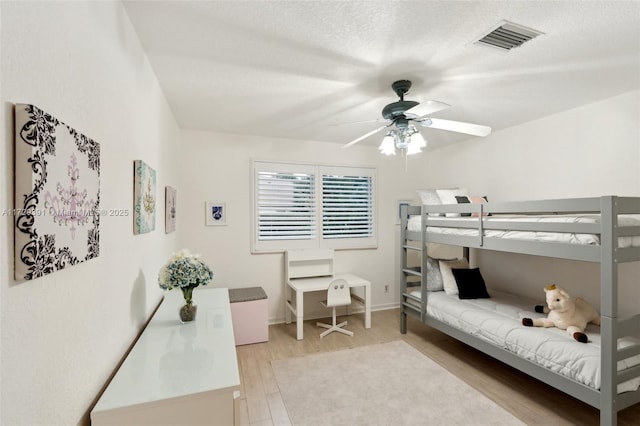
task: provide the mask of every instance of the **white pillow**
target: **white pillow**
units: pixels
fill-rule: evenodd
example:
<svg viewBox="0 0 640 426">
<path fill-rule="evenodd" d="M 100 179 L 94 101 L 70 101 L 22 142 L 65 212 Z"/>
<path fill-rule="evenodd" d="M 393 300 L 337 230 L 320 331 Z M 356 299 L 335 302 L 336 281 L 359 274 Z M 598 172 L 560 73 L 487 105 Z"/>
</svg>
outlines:
<svg viewBox="0 0 640 426">
<path fill-rule="evenodd" d="M 441 204 L 440 198 L 439 198 L 435 189 L 420 189 L 416 191 L 420 197 L 422 205 L 436 205 Z"/>
<path fill-rule="evenodd" d="M 437 189 L 436 192 L 438 196 L 441 201 L 441 204 L 458 204 L 456 196 L 468 196 L 468 191 L 464 187 L 460 189 Z M 446 213 L 446 217 L 458 217 L 461 215 L 458 213 Z"/>
<path fill-rule="evenodd" d="M 421 199 L 421 205 L 439 205 L 443 204 L 443 203 L 437 193 L 438 189 L 420 189 L 416 191 Z M 439 213 L 429 213 L 429 216 L 439 216 L 444 215 Z"/>
<path fill-rule="evenodd" d="M 456 259 L 458 260 L 445 261 L 443 260 L 439 261 L 440 270 L 442 277 L 444 290 L 447 295 L 458 295 L 459 293 L 456 281 L 451 269 L 468 269 L 469 265 L 467 259 Z"/>
</svg>

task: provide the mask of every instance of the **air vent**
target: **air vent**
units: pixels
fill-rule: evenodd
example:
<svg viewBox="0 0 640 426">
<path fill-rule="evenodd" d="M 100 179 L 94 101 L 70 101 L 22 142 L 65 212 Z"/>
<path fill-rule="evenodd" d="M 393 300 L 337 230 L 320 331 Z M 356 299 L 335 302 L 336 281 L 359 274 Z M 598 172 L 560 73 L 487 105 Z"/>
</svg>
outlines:
<svg viewBox="0 0 640 426">
<path fill-rule="evenodd" d="M 494 29 L 475 42 L 475 43 L 489 46 L 500 49 L 504 51 L 509 51 L 542 34 L 542 32 L 509 22 L 503 21 Z"/>
</svg>

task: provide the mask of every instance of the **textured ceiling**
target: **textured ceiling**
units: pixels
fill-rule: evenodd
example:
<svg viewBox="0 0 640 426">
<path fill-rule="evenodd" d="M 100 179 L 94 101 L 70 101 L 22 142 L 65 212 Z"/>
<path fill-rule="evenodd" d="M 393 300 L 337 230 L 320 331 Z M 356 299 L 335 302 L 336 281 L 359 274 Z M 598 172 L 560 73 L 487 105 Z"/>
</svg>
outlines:
<svg viewBox="0 0 640 426">
<path fill-rule="evenodd" d="M 405 98 L 421 102 L 432 98 L 453 106 L 432 116 L 487 125 L 495 131 L 640 88 L 640 1 L 631 1 L 271 1 L 127 1 L 123 2 L 178 122 L 184 128 L 272 137 L 345 143 L 381 125 L 376 123 L 335 124 L 379 119 L 382 107 L 398 99 L 389 86 L 396 79 L 410 79 L 415 83 Z M 541 36 L 507 53 L 472 43 L 505 19 L 545 33 Z M 426 128 L 422 131 L 432 148 L 470 138 L 466 135 Z M 378 145 L 382 136 L 377 134 L 360 143 Z"/>
</svg>

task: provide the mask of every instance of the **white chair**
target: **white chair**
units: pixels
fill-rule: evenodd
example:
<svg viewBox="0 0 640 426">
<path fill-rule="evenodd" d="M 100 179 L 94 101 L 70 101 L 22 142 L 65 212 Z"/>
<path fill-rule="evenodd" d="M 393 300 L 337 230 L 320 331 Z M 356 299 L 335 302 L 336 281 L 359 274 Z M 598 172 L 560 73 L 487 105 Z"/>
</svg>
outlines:
<svg viewBox="0 0 640 426">
<path fill-rule="evenodd" d="M 331 325 L 318 322 L 317 326 L 328 329 L 319 335 L 322 338 L 333 331 L 337 331 L 346 335 L 353 336 L 353 332 L 342 328 L 347 324 L 347 320 L 339 324 L 336 324 L 336 307 L 341 306 L 346 306 L 351 304 L 351 297 L 349 285 L 344 279 L 335 279 L 330 284 L 328 288 L 327 297 L 326 301 L 320 302 L 323 306 L 332 308 L 332 323 Z"/>
</svg>

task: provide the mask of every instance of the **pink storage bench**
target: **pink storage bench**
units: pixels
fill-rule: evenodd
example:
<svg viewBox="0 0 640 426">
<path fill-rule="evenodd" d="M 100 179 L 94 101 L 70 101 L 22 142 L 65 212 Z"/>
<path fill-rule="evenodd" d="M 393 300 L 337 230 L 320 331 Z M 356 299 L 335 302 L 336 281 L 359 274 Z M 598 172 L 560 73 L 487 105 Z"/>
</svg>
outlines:
<svg viewBox="0 0 640 426">
<path fill-rule="evenodd" d="M 231 307 L 231 311 L 235 341 L 236 346 L 268 341 L 268 299 L 266 294 L 262 287 L 251 287 L 247 288 L 229 289 L 229 296 Z"/>
</svg>

